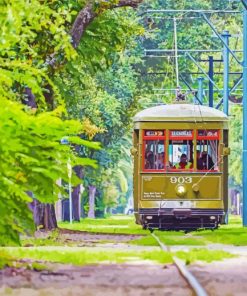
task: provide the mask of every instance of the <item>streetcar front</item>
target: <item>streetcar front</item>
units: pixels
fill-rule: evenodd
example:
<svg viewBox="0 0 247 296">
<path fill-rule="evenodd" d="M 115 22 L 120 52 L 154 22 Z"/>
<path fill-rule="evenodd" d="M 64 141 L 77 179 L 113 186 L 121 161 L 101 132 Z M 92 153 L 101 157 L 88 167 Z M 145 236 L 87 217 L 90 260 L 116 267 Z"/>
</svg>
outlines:
<svg viewBox="0 0 247 296">
<path fill-rule="evenodd" d="M 223 221 L 227 211 L 227 168 L 228 140 L 227 117 L 221 112 L 205 106 L 185 105 L 176 104 L 150 108 L 136 116 L 134 136 L 134 200 L 136 220 L 145 228 L 174 229 L 188 230 L 202 228 L 215 228 Z"/>
</svg>

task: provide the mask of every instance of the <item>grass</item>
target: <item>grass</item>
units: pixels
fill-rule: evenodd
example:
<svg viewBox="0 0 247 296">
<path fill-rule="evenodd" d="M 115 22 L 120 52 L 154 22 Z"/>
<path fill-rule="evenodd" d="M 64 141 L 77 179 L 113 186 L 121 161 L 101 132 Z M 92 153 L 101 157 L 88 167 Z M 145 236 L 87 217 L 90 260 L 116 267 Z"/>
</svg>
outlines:
<svg viewBox="0 0 247 296">
<path fill-rule="evenodd" d="M 105 263 L 120 263 L 147 260 L 164 264 L 173 262 L 171 254 L 156 249 L 147 251 L 141 250 L 125 249 L 103 248 L 76 247 L 78 242 L 68 241 L 60 236 L 59 232 L 55 231 L 50 234 L 48 238 L 26 238 L 22 239 L 22 245 L 30 246 L 27 248 L 12 248 L 10 247 L 0 248 L 0 269 L 7 265 L 17 267 L 22 263 L 18 262 L 16 258 L 21 259 L 29 259 L 78 265 Z M 243 228 L 239 217 L 230 217 L 229 225 L 223 225 L 218 229 L 213 231 L 209 230 L 203 230 L 191 232 L 186 234 L 181 231 L 161 231 L 155 230 L 155 233 L 165 245 L 205 246 L 210 243 L 228 244 L 238 246 L 247 246 L 247 230 Z M 138 234 L 144 236 L 128 242 L 128 244 L 143 246 L 158 246 L 157 241 L 153 238 L 148 230 L 143 230 L 140 225 L 136 225 L 133 216 L 116 215 L 105 219 L 84 219 L 79 223 L 70 224 L 66 222 L 59 223 L 59 227 L 68 229 L 100 233 L 125 234 L 133 235 Z M 220 250 L 208 250 L 202 247 L 189 250 L 188 252 L 180 251 L 173 253 L 180 258 L 185 260 L 188 264 L 197 261 L 204 261 L 209 262 L 235 257 L 231 254 Z M 39 270 L 46 269 L 45 265 L 30 262 L 26 264 L 26 268 Z M 98 243 L 110 242 L 107 240 L 103 240 Z M 82 239 L 79 243 L 83 242 L 83 234 Z"/>
<path fill-rule="evenodd" d="M 187 252 L 181 251 L 174 253 L 178 258 L 185 260 L 186 264 L 190 264 L 196 261 L 202 261 L 210 263 L 210 262 L 217 261 L 221 261 L 225 259 L 228 259 L 237 257 L 237 256 L 221 250 L 213 250 L 213 251 L 205 249 L 206 248 L 203 248 L 199 249 L 193 249 Z"/>
<path fill-rule="evenodd" d="M 199 231 L 191 233 L 192 236 L 200 236 L 202 240 L 206 243 L 216 243 L 232 245 L 237 246 L 247 246 L 247 229 L 242 226 L 242 222 L 240 217 L 238 217 L 230 216 L 229 223 L 228 225 L 221 225 L 219 229 L 213 230 L 215 231 L 207 230 Z"/>
<path fill-rule="evenodd" d="M 184 234 L 183 232 L 179 232 L 159 231 L 155 231 L 155 234 L 159 237 L 160 241 L 164 243 L 166 245 L 172 246 L 173 245 L 178 245 L 199 246 L 204 246 L 206 243 L 200 238 L 191 237 L 191 235 L 189 234 Z M 137 239 L 127 242 L 130 244 L 146 246 L 159 246 L 156 240 L 149 234 L 147 236 Z"/>
<path fill-rule="evenodd" d="M 213 231 L 209 230 L 204 230 L 194 231 L 187 234 L 181 231 L 155 231 L 156 234 L 165 245 L 175 245 L 202 246 L 211 243 L 217 243 L 238 246 L 247 246 L 247 230 L 242 227 L 242 223 L 240 217 L 230 216 L 229 225 L 221 225 L 220 228 Z M 77 222 L 70 224 L 67 222 L 60 222 L 58 227 L 75 230 L 98 233 L 123 234 L 136 235 L 136 234 L 144 236 L 128 242 L 130 244 L 146 246 L 158 246 L 148 230 L 143 230 L 140 225 L 136 225 L 133 216 L 116 215 L 105 219 L 82 219 L 81 222 Z M 48 238 L 36 238 L 38 239 L 30 238 L 22 239 L 22 246 L 47 246 L 51 245 L 56 246 L 65 246 L 63 245 L 74 246 L 78 243 L 64 240 L 58 237 L 56 232 Z"/>
<path fill-rule="evenodd" d="M 140 225 L 135 224 L 134 216 L 128 215 L 130 216 L 119 215 L 115 215 L 117 216 L 112 216 L 108 218 L 104 218 L 90 219 L 89 218 L 81 219 L 81 221 L 71 224 L 68 222 L 60 222 L 58 227 L 74 230 L 84 231 L 91 232 L 100 233 L 123 234 L 133 234 L 147 235 L 148 231 L 142 229 Z"/>
<path fill-rule="evenodd" d="M 0 257 L 0 269 L 2 269 L 5 267 L 21 268 L 25 268 L 29 270 L 35 270 L 37 271 L 46 270 L 48 269 L 46 265 L 36 262 L 18 262 L 16 258 L 11 251 L 10 253 L 9 250 L 6 248 L 1 248 Z"/>
<path fill-rule="evenodd" d="M 240 217 L 230 216 L 229 223 L 228 225 L 221 225 L 220 228 L 213 231 L 209 230 L 202 230 L 196 231 L 186 234 L 181 231 L 154 231 L 159 237 L 162 242 L 168 245 L 186 245 L 201 246 L 210 243 L 217 243 L 238 246 L 247 246 L 247 230 L 242 227 L 242 223 Z M 74 230 L 78 230 L 99 233 L 128 234 L 137 234 L 147 236 L 130 242 L 128 243 L 132 244 L 148 246 L 153 246 L 157 245 L 151 236 L 148 230 L 143 230 L 140 225 L 135 224 L 133 216 L 115 215 L 117 216 L 112 216 L 106 219 L 82 219 L 81 222 L 70 224 L 66 222 L 59 223 L 59 227 Z"/>
<path fill-rule="evenodd" d="M 21 241 L 21 245 L 24 247 L 42 246 L 60 246 L 71 245 L 62 240 L 57 240 L 59 241 L 52 240 L 49 238 L 22 238 Z"/>
<path fill-rule="evenodd" d="M 129 241 L 128 244 L 144 246 L 156 246 L 158 247 L 159 245 L 155 239 L 150 235 L 150 234 L 146 236 L 141 238 Z"/>
<path fill-rule="evenodd" d="M 171 254 L 161 251 L 155 251 L 151 252 L 147 251 L 134 251 L 112 250 L 99 250 L 87 248 L 80 248 L 72 247 L 68 248 L 64 247 L 35 247 L 31 248 L 5 248 L 6 254 L 14 256 L 19 259 L 27 258 L 35 260 L 39 260 L 53 262 L 78 265 L 92 264 L 103 263 L 120 263 L 138 261 L 146 260 L 153 261 L 157 263 L 171 263 L 172 259 Z M 2 250 L 0 248 L 0 253 Z"/>
<path fill-rule="evenodd" d="M 146 261 L 151 261 L 154 263 L 166 264 L 174 262 L 170 253 L 159 250 L 146 251 L 140 250 L 132 250 L 106 249 L 104 250 L 96 248 L 93 249 L 89 248 L 67 247 L 33 247 L 29 248 L 15 247 L 6 247 L 4 248 L 0 248 L 0 253 L 5 255 L 5 262 L 1 267 L 7 266 L 20 267 L 26 267 L 27 269 L 40 270 L 48 269 L 44 263 L 31 262 L 27 263 L 20 263 L 12 258 L 25 259 L 40 260 L 46 262 L 69 264 L 81 266 L 88 264 L 113 263 L 124 263 Z M 185 260 L 187 265 L 196 261 L 212 262 L 236 257 L 236 256 L 224 251 L 216 250 L 210 251 L 204 248 L 199 249 L 193 249 L 187 252 L 183 251 L 179 251 L 172 254 L 181 259 Z M 7 263 L 6 258 L 9 258 Z"/>
<path fill-rule="evenodd" d="M 10 266 L 12 262 L 14 259 L 12 255 L 13 254 L 10 254 L 7 252 L 2 248 L 1 252 L 0 253 L 0 269 L 4 268 L 6 266 Z"/>
</svg>

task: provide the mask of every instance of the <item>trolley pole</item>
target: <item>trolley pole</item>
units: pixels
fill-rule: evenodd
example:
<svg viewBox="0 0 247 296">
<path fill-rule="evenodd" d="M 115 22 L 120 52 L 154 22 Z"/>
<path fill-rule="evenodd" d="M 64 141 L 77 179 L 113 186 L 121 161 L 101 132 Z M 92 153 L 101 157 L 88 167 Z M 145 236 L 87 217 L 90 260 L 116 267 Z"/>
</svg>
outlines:
<svg viewBox="0 0 247 296">
<path fill-rule="evenodd" d="M 223 110 L 226 115 L 228 115 L 229 105 L 228 101 L 229 99 L 229 49 L 228 51 L 229 43 L 229 39 L 230 35 L 228 31 L 223 31 L 222 37 L 224 40 L 226 45 L 224 45 L 223 50 L 223 54 L 224 72 L 224 82 L 223 101 Z"/>
<path fill-rule="evenodd" d="M 197 78 L 198 82 L 198 98 L 201 102 L 203 105 L 203 82 L 204 78 L 203 77 L 199 77 Z"/>
<path fill-rule="evenodd" d="M 245 8 L 243 12 L 243 169 L 242 167 L 243 187 L 243 226 L 247 227 L 247 8 L 245 4 Z"/>
</svg>

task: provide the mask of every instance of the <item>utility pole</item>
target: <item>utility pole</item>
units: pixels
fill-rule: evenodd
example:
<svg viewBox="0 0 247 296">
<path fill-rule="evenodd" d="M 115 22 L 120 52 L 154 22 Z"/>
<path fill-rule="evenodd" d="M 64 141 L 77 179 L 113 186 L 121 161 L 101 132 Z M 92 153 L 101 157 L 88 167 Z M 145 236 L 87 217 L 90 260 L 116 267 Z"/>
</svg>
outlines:
<svg viewBox="0 0 247 296">
<path fill-rule="evenodd" d="M 247 1 L 245 0 L 241 0 L 243 5 L 244 5 L 243 18 L 243 72 L 243 166 L 242 171 L 243 191 L 243 226 L 247 227 Z"/>
<path fill-rule="evenodd" d="M 213 107 L 214 101 L 214 73 L 214 63 L 217 62 L 222 62 L 222 59 L 214 59 L 214 57 L 212 56 L 208 56 L 208 59 L 200 59 L 199 62 L 207 62 L 209 63 L 208 74 L 208 103 L 209 107 Z"/>
<path fill-rule="evenodd" d="M 224 82 L 223 101 L 223 109 L 224 113 L 228 116 L 229 110 L 229 48 L 228 50 L 229 44 L 229 39 L 230 35 L 228 31 L 223 31 L 222 37 L 225 42 L 224 46 L 223 47 L 223 55 L 224 71 L 223 78 Z"/>
</svg>

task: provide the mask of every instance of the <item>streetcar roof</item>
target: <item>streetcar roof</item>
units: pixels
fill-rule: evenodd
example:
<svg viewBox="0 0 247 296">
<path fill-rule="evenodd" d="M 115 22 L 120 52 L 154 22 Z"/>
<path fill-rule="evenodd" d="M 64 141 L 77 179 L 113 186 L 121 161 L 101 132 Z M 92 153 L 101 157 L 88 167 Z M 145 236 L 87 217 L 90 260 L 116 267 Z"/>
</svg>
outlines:
<svg viewBox="0 0 247 296">
<path fill-rule="evenodd" d="M 149 108 L 145 109 L 146 110 L 141 111 L 134 116 L 134 122 L 147 121 L 187 121 L 191 122 L 214 121 L 227 121 L 228 117 L 223 112 L 211 107 L 201 105 L 187 104 L 171 104 L 167 105 L 162 105 Z"/>
</svg>

